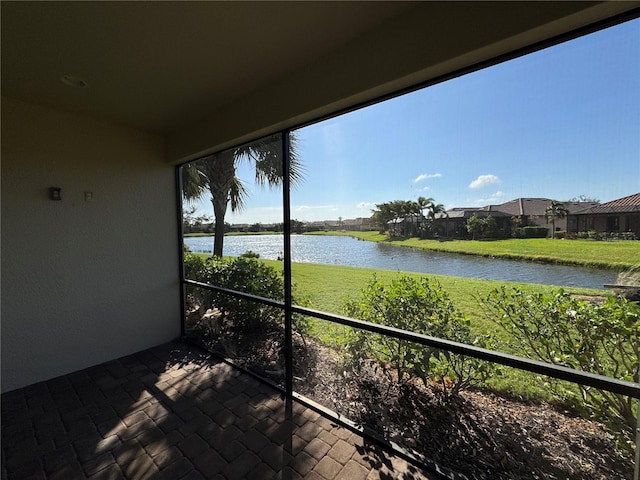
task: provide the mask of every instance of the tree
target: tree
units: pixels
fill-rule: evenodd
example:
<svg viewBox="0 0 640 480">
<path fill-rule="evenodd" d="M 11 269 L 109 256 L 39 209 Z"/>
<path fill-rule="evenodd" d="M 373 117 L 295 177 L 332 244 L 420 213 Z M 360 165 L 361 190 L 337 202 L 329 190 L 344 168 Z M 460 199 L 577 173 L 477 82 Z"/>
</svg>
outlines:
<svg viewBox="0 0 640 480">
<path fill-rule="evenodd" d="M 599 203 L 600 201 L 597 197 L 592 197 L 582 194 L 577 197 L 573 197 L 568 200 L 568 202 L 586 202 Z"/>
<path fill-rule="evenodd" d="M 260 140 L 221 152 L 187 164 L 182 169 L 182 186 L 184 198 L 188 201 L 199 199 L 205 195 L 210 194 L 214 212 L 214 242 L 213 255 L 222 256 L 224 236 L 224 220 L 229 203 L 233 212 L 242 210 L 249 193 L 243 183 L 236 175 L 236 166 L 243 161 L 251 162 L 255 167 L 255 182 L 261 186 L 268 185 L 273 188 L 282 185 L 284 178 L 284 166 L 282 156 L 282 148 L 279 135 L 274 135 Z M 291 134 L 289 154 L 289 183 L 294 184 L 302 180 L 302 167 L 296 153 L 296 138 Z"/>
<path fill-rule="evenodd" d="M 391 207 L 389 203 L 382 203 L 380 204 L 376 204 L 376 209 L 371 211 L 373 212 L 371 217 L 374 224 L 378 225 L 380 229 L 380 233 L 384 233 L 387 229 L 388 222 L 392 221 L 394 218 L 394 214 L 391 210 Z"/>
<path fill-rule="evenodd" d="M 474 214 L 467 220 L 466 225 L 467 231 L 472 235 L 472 239 L 475 240 L 476 238 L 476 234 L 482 234 L 484 230 L 484 224 L 483 220 L 479 218 Z"/>
<path fill-rule="evenodd" d="M 183 233 L 190 233 L 195 220 L 196 207 L 194 206 L 189 208 L 188 208 L 183 211 L 183 221 L 182 219 L 183 227 Z"/>
<path fill-rule="evenodd" d="M 425 212 L 432 204 L 433 206 L 434 199 L 430 197 L 426 198 L 421 196 L 419 196 L 417 200 L 417 207 L 420 213 L 419 219 L 420 221 L 418 225 L 418 229 L 422 236 L 424 229 L 421 223 L 422 218 L 426 218 Z"/>
<path fill-rule="evenodd" d="M 563 218 L 567 216 L 569 212 L 565 207 L 564 203 L 558 201 L 552 200 L 550 205 L 545 211 L 545 215 L 547 220 L 547 224 L 551 219 L 552 225 L 552 239 L 556 238 L 555 237 L 555 222 L 556 218 Z"/>
<path fill-rule="evenodd" d="M 444 214 L 445 218 L 449 218 L 445 208 L 443 204 L 440 203 L 436 204 L 433 200 L 428 207 L 428 212 L 427 216 L 429 223 L 429 228 L 433 230 L 433 225 L 437 215 L 440 214 Z"/>
<path fill-rule="evenodd" d="M 380 225 L 382 232 L 386 227 L 389 221 L 393 221 L 393 234 L 397 234 L 397 225 L 400 218 L 404 218 L 414 213 L 416 208 L 411 205 L 416 203 L 402 200 L 395 200 L 390 202 L 386 202 L 381 204 L 376 204 L 377 209 L 373 211 L 372 218 L 376 224 Z"/>
<path fill-rule="evenodd" d="M 422 219 L 427 219 L 427 225 L 425 226 L 418 222 L 418 228 L 423 238 L 424 232 L 431 229 L 433 222 L 438 214 L 446 212 L 444 205 L 440 203 L 436 204 L 433 198 L 418 197 L 417 202 L 415 202 L 416 208 L 418 210 L 419 214 L 418 218 L 422 221 Z"/>
</svg>

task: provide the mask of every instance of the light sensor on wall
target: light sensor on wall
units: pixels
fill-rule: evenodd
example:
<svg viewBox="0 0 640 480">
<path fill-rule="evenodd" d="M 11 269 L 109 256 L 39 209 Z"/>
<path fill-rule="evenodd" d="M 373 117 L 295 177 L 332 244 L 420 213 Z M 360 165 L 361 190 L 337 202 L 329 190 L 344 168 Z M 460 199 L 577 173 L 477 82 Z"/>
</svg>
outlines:
<svg viewBox="0 0 640 480">
<path fill-rule="evenodd" d="M 70 75 L 64 75 L 60 77 L 60 81 L 69 86 L 76 88 L 84 88 L 88 87 L 88 83 L 84 80 L 78 77 Z"/>
<path fill-rule="evenodd" d="M 49 190 L 49 199 L 51 200 L 58 201 L 62 200 L 62 197 L 61 188 L 57 187 L 50 187 Z"/>
</svg>

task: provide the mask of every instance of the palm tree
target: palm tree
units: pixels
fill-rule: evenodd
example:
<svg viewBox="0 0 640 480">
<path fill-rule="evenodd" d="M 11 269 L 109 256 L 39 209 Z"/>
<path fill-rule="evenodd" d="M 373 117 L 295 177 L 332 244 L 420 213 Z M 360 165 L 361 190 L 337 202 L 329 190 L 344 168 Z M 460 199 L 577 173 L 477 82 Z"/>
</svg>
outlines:
<svg viewBox="0 0 640 480">
<path fill-rule="evenodd" d="M 548 223 L 550 219 L 552 223 L 552 239 L 555 239 L 555 222 L 556 218 L 562 218 L 566 217 L 570 212 L 565 208 L 565 203 L 553 200 L 552 200 L 550 205 L 545 211 L 545 215 Z"/>
<path fill-rule="evenodd" d="M 428 207 L 428 213 L 429 225 L 432 230 L 435 231 L 434 224 L 437 215 L 444 214 L 445 219 L 449 217 L 443 204 L 439 203 L 437 204 L 431 201 Z M 433 235 L 437 235 L 437 231 L 433 234 Z"/>
<path fill-rule="evenodd" d="M 446 214 L 446 210 L 443 204 L 440 203 L 436 204 L 432 201 L 428 206 L 428 218 L 432 221 L 435 219 L 437 214 L 444 213 Z"/>
<path fill-rule="evenodd" d="M 427 228 L 421 230 L 428 230 L 432 225 L 435 219 L 436 215 L 442 213 L 446 213 L 444 205 L 440 203 L 436 204 L 433 198 L 418 197 L 417 203 L 422 217 L 428 219 L 428 224 Z"/>
<path fill-rule="evenodd" d="M 236 167 L 242 160 L 255 164 L 255 182 L 261 186 L 268 185 L 273 188 L 282 185 L 284 178 L 284 166 L 282 158 L 282 145 L 278 134 L 263 139 L 218 153 L 187 164 L 182 169 L 182 186 L 184 198 L 188 201 L 199 199 L 205 195 L 210 194 L 214 212 L 214 242 L 213 255 L 222 256 L 224 236 L 224 220 L 229 203 L 233 212 L 242 210 L 249 193 L 243 183 L 236 175 Z M 290 134 L 289 153 L 289 178 L 292 185 L 302 180 L 302 167 L 297 156 L 295 135 Z"/>
<path fill-rule="evenodd" d="M 380 233 L 384 233 L 388 228 L 388 223 L 396 218 L 393 211 L 392 213 L 390 202 L 380 204 L 376 204 L 376 209 L 372 211 L 372 215 L 371 217 L 374 224 L 379 225 L 380 229 Z"/>
<path fill-rule="evenodd" d="M 424 229 L 421 223 L 422 218 L 426 218 L 424 211 L 429 208 L 429 205 L 433 204 L 434 199 L 430 197 L 426 198 L 421 196 L 419 196 L 416 203 L 420 212 L 419 222 L 418 229 L 420 233 L 421 238 L 424 238 Z"/>
</svg>

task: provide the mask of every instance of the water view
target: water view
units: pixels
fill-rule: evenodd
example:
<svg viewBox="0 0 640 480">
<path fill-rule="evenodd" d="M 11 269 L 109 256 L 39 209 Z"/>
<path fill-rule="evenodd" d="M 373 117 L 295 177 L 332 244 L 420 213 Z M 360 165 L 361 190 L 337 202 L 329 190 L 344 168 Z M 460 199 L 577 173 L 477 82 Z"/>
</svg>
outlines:
<svg viewBox="0 0 640 480">
<path fill-rule="evenodd" d="M 603 289 L 603 285 L 616 283 L 616 273 L 611 271 L 570 266 L 533 263 L 427 251 L 359 240 L 350 237 L 333 236 L 293 235 L 291 239 L 292 243 L 292 262 L 326 264 L 412 272 L 518 282 Z M 249 250 L 259 254 L 260 258 L 275 260 L 282 255 L 284 244 L 283 235 L 225 236 L 223 255 L 238 256 Z M 183 240 L 191 251 L 198 253 L 212 253 L 213 237 L 188 237 Z"/>
</svg>

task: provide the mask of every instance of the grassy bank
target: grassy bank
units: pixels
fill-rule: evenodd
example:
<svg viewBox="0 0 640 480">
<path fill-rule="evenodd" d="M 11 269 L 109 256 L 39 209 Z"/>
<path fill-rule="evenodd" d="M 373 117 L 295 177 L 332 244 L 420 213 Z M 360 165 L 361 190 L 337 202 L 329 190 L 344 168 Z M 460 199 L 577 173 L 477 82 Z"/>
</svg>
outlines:
<svg viewBox="0 0 640 480">
<path fill-rule="evenodd" d="M 523 284 L 498 281 L 447 276 L 362 268 L 299 263 L 293 263 L 292 268 L 292 279 L 298 294 L 309 301 L 311 307 L 337 314 L 343 314 L 343 307 L 346 299 L 357 298 L 362 290 L 375 274 L 379 280 L 388 283 L 400 273 L 412 277 L 426 277 L 436 280 L 448 294 L 458 309 L 471 319 L 473 331 L 478 334 L 495 329 L 495 325 L 485 320 L 477 299 L 484 296 L 494 289 L 502 285 L 517 287 L 523 290 L 548 292 L 558 288 L 544 285 Z M 568 292 L 586 295 L 601 295 L 607 293 L 600 290 L 577 288 L 565 288 Z"/>
<path fill-rule="evenodd" d="M 497 342 L 496 349 L 510 353 L 515 353 L 510 346 L 512 338 L 491 320 L 486 319 L 477 298 L 486 296 L 490 291 L 502 285 L 519 288 L 527 292 L 535 291 L 548 292 L 559 288 L 545 285 L 525 284 L 447 276 L 349 267 L 294 263 L 292 267 L 292 277 L 296 295 L 308 300 L 309 307 L 337 314 L 344 314 L 344 303 L 349 298 L 357 298 L 375 273 L 378 279 L 387 284 L 400 273 L 413 277 L 426 276 L 437 281 L 447 293 L 456 307 L 469 318 L 472 335 L 493 334 Z M 504 367 L 501 375 L 497 375 L 488 381 L 488 385 L 495 390 L 526 399 L 538 401 L 542 400 L 553 401 L 548 391 L 541 386 L 538 376 L 527 372 Z M 313 319 L 311 335 L 326 344 L 342 350 L 347 342 L 348 327 L 321 320 Z M 602 295 L 608 293 L 600 290 L 573 288 L 565 288 L 567 292 L 585 295 Z"/>
<path fill-rule="evenodd" d="M 400 273 L 414 277 L 426 276 L 438 282 L 448 294 L 456 307 L 470 319 L 470 325 L 473 335 L 492 333 L 500 343 L 499 350 L 511 352 L 509 336 L 493 322 L 486 319 L 477 298 L 485 296 L 492 290 L 502 285 L 522 288 L 524 292 L 535 291 L 549 292 L 558 288 L 550 286 L 466 278 L 341 266 L 300 263 L 292 263 L 292 272 L 295 297 L 303 300 L 306 305 L 312 308 L 340 315 L 344 315 L 344 305 L 347 299 L 356 299 L 375 273 L 377 278 L 387 284 Z M 533 374 L 507 368 L 508 372 L 489 381 L 491 386 L 497 390 L 530 399 L 550 399 L 547 392 L 538 386 Z M 348 327 L 312 318 L 311 336 L 340 350 L 346 345 Z M 586 295 L 606 295 L 607 291 L 570 287 L 564 289 L 571 293 Z M 283 262 L 271 260 L 260 260 L 282 273 Z"/>
<path fill-rule="evenodd" d="M 477 298 L 486 296 L 490 291 L 502 285 L 519 288 L 526 292 L 538 291 L 549 292 L 559 287 L 447 276 L 340 266 L 334 266 L 300 263 L 293 263 L 292 268 L 292 277 L 295 287 L 295 294 L 309 301 L 309 307 L 337 314 L 344 314 L 344 304 L 347 299 L 357 297 L 375 273 L 378 279 L 387 284 L 399 274 L 415 277 L 424 276 L 437 281 L 447 293 L 456 307 L 469 318 L 472 335 L 493 334 L 497 341 L 499 350 L 514 353 L 510 346 L 511 340 L 507 333 L 490 320 L 486 319 Z M 514 369 L 505 368 L 502 374 L 490 380 L 488 384 L 496 390 L 532 400 L 551 400 L 549 393 L 540 385 L 536 375 Z M 326 344 L 342 349 L 346 345 L 348 328 L 329 322 L 313 319 L 311 335 Z M 608 293 L 601 290 L 568 287 L 564 289 L 571 293 L 585 295 L 604 295 Z M 281 262 L 271 261 L 275 268 L 281 268 Z"/>
<path fill-rule="evenodd" d="M 259 232 L 231 232 L 225 233 L 225 236 L 232 236 L 253 235 L 282 235 L 284 232 L 268 231 L 261 231 Z M 185 237 L 212 237 L 214 233 L 188 233 L 183 235 Z"/>
<path fill-rule="evenodd" d="M 606 269 L 621 270 L 640 265 L 640 241 L 604 241 L 580 240 L 524 239 L 512 239 L 488 241 L 454 240 L 447 241 L 431 240 L 423 240 L 416 238 L 398 238 L 392 239 L 376 232 L 317 232 L 313 235 L 339 235 L 348 236 L 374 242 L 384 242 L 394 245 L 435 251 L 519 260 L 572 265 L 578 265 Z"/>
<path fill-rule="evenodd" d="M 450 296 L 456 307 L 471 319 L 474 333 L 481 333 L 495 328 L 494 323 L 485 321 L 476 298 L 484 296 L 494 289 L 502 285 L 517 287 L 525 291 L 536 291 L 549 292 L 558 288 L 553 286 L 449 276 L 354 267 L 305 263 L 292 263 L 292 278 L 297 296 L 306 300 L 311 308 L 317 309 L 340 315 L 344 314 L 343 307 L 346 300 L 356 298 L 371 279 L 374 274 L 383 282 L 388 283 L 399 274 L 415 277 L 426 277 L 436 280 Z M 565 287 L 566 292 L 584 295 L 607 295 L 605 291 L 585 288 Z M 274 260 L 260 260 L 282 273 L 283 262 Z M 196 254 L 203 257 L 209 257 L 205 254 Z"/>
</svg>

